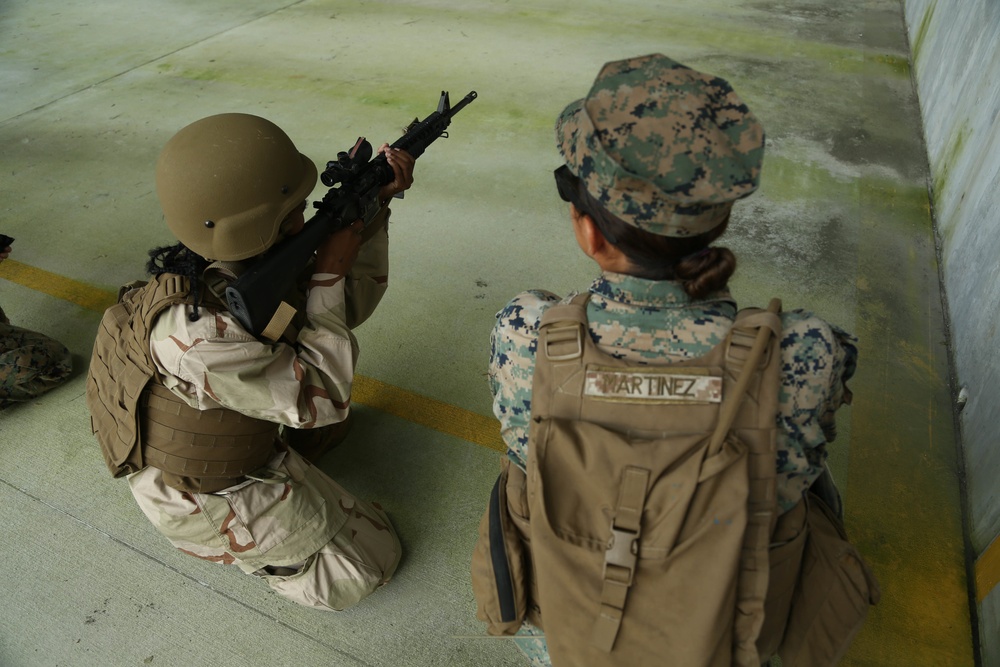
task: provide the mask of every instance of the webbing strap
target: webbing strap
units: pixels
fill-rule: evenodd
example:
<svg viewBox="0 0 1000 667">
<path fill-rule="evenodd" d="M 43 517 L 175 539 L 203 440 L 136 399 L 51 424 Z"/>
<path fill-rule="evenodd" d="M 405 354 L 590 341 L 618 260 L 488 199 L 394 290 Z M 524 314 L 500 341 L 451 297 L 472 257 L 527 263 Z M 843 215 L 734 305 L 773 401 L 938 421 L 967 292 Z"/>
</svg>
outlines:
<svg viewBox="0 0 1000 667">
<path fill-rule="evenodd" d="M 641 522 L 649 481 L 650 470 L 629 466 L 623 471 L 618 501 L 611 527 L 611 536 L 605 553 L 604 572 L 599 614 L 592 635 L 592 643 L 598 648 L 606 652 L 611 652 L 619 631 L 628 591 L 633 582 L 638 557 Z"/>
<path fill-rule="evenodd" d="M 539 326 L 542 333 L 540 338 L 541 352 L 548 361 L 556 362 L 573 360 L 582 357 L 584 346 L 583 337 L 588 324 L 585 312 L 585 305 L 590 296 L 588 291 L 575 296 L 569 303 L 561 303 L 551 307 L 545 312 Z"/>
<path fill-rule="evenodd" d="M 761 661 L 756 644 L 764 619 L 764 608 L 769 582 L 769 546 L 776 506 L 774 479 L 775 468 L 773 450 L 752 449 L 748 460 L 749 488 L 747 525 L 745 529 L 737 589 L 737 610 L 734 626 L 733 665 L 740 667 L 756 667 Z M 731 344 L 727 352 L 726 364 L 728 369 L 740 369 L 733 395 L 742 397 L 752 376 L 762 367 L 779 362 L 765 355 L 778 354 L 778 346 L 772 342 L 781 337 L 780 300 L 772 298 L 767 310 L 738 318 L 733 331 L 749 337 L 753 328 L 758 329 L 750 344 L 737 349 L 737 345 Z M 735 409 L 727 412 L 724 404 L 720 423 L 735 416 Z M 715 431 L 712 438 L 719 436 L 720 445 L 728 431 L 724 432 Z"/>
<path fill-rule="evenodd" d="M 581 325 L 574 323 L 568 324 L 562 322 L 546 326 L 543 342 L 543 353 L 548 361 L 566 361 L 579 358 L 583 353 L 583 333 Z"/>
<path fill-rule="evenodd" d="M 507 475 L 501 473 L 492 490 L 488 507 L 489 517 L 488 529 L 489 541 L 489 550 L 500 611 L 500 622 L 509 623 L 517 619 L 514 585 L 509 563 L 502 522 L 501 502 L 506 503 L 506 498 L 501 498 Z"/>
<path fill-rule="evenodd" d="M 294 307 L 282 300 L 269 322 L 261 333 L 259 337 L 272 341 L 278 341 L 288 330 L 292 323 L 297 311 Z"/>
<path fill-rule="evenodd" d="M 707 451 L 707 457 L 720 451 L 723 442 L 741 405 L 743 397 L 751 380 L 775 330 L 770 321 L 766 325 L 763 321 L 757 320 L 758 329 L 749 353 L 743 362 L 743 366 L 734 389 L 729 393 L 720 410 L 720 414 Z M 771 299 L 766 313 L 775 315 L 780 311 L 781 303 L 779 299 Z M 733 335 L 743 335 L 743 332 L 734 330 Z M 757 316 L 752 316 L 746 320 L 754 320 Z M 740 328 L 746 325 L 741 321 Z"/>
<path fill-rule="evenodd" d="M 234 262 L 216 261 L 211 264 L 203 271 L 202 278 L 211 293 L 222 303 L 226 303 L 225 292 L 226 288 L 237 279 L 244 269 L 244 263 L 240 262 Z"/>
</svg>

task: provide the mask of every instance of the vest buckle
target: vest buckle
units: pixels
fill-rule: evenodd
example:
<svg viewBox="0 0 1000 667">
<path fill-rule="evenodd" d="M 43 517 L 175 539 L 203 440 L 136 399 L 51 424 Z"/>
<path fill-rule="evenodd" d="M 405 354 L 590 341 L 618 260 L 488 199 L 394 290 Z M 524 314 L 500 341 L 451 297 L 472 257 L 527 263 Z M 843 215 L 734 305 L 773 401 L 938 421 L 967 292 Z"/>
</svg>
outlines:
<svg viewBox="0 0 1000 667">
<path fill-rule="evenodd" d="M 617 528 L 612 522 L 611 533 L 605 554 L 605 577 L 617 579 L 620 584 L 627 586 L 631 586 L 634 576 L 639 550 L 639 533 L 633 531 Z"/>
<path fill-rule="evenodd" d="M 583 355 L 582 328 L 579 323 L 549 325 L 545 328 L 544 347 L 546 358 L 551 361 L 565 361 L 578 358 Z"/>
</svg>

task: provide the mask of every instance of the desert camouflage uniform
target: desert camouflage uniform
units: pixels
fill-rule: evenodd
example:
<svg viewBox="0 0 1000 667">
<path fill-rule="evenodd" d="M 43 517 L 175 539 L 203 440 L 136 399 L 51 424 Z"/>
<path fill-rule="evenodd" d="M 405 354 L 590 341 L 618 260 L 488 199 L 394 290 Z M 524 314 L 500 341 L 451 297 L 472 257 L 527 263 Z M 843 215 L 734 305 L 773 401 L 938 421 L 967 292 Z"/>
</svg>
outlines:
<svg viewBox="0 0 1000 667">
<path fill-rule="evenodd" d="M 682 237 L 706 233 L 727 220 L 734 202 L 752 193 L 758 186 L 764 143 L 763 129 L 726 81 L 690 69 L 658 54 L 605 64 L 587 97 L 567 105 L 556 124 L 557 145 L 568 168 L 607 211 L 630 225 L 661 236 Z M 835 437 L 834 412 L 851 397 L 844 383 L 854 372 L 857 354 L 852 336 L 805 311 L 783 312 L 782 360 L 777 439 L 778 510 L 789 511 L 824 470 L 825 444 Z M 636 364 L 676 361 L 702 356 L 725 339 L 738 310 L 734 299 L 725 289 L 696 301 L 686 294 L 682 282 L 649 280 L 607 271 L 591 284 L 587 312 L 591 336 L 601 351 Z M 520 293 L 500 311 L 492 334 L 489 380 L 509 458 L 523 470 L 527 467 L 532 385 L 539 323 L 548 307 L 568 300 L 542 290 Z M 543 633 L 527 622 L 514 639 L 533 667 L 551 665 Z"/>
<path fill-rule="evenodd" d="M 4 313 L 0 308 L 0 410 L 14 403 L 30 400 L 46 392 L 65 381 L 71 372 L 71 360 L 69 351 L 59 342 L 42 334 L 11 325 Z"/>
<path fill-rule="evenodd" d="M 275 591 L 304 605 L 333 610 L 345 609 L 391 578 L 401 555 L 400 543 L 385 513 L 377 505 L 358 500 L 293 450 L 279 445 L 265 475 L 213 494 L 183 492 L 164 484 L 162 472 L 150 466 L 129 476 L 130 489 L 149 520 L 181 551 L 212 562 L 235 564 L 245 572 L 263 577 Z M 168 388 L 195 408 L 206 409 L 222 407 L 295 428 L 313 428 L 340 422 L 347 416 L 358 348 L 350 328 L 368 317 L 386 290 L 388 269 L 388 239 L 384 230 L 363 246 L 349 277 L 315 273 L 309 286 L 306 304 L 307 325 L 301 331 L 296 345 L 262 343 L 248 333 L 229 312 L 205 313 L 195 323 L 188 319 L 189 308 L 181 303 L 161 313 L 150 335 L 152 357 Z"/>
</svg>

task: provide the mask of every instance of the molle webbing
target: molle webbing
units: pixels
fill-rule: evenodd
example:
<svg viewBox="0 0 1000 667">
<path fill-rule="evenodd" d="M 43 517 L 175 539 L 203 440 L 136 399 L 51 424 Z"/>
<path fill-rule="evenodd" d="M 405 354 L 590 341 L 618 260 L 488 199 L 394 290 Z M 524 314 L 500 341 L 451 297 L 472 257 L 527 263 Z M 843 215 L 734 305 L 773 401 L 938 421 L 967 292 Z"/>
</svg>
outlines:
<svg viewBox="0 0 1000 667">
<path fill-rule="evenodd" d="M 106 311 L 96 338 L 87 385 L 87 403 L 91 413 L 92 426 L 109 469 L 115 477 L 131 474 L 148 465 L 163 469 L 168 484 L 182 491 L 211 492 L 238 483 L 245 474 L 263 465 L 273 452 L 278 429 L 276 424 L 250 418 L 227 409 L 199 410 L 187 405 L 163 386 L 149 352 L 149 338 L 155 319 L 168 307 L 189 301 L 189 280 L 180 276 L 164 274 L 154 278 L 149 284 L 135 282 L 120 294 L 120 302 Z M 206 305 L 214 309 L 223 307 L 211 294 L 206 294 Z"/>
<path fill-rule="evenodd" d="M 165 274 L 156 277 L 149 283 L 137 281 L 120 288 L 117 303 L 106 310 L 96 336 L 87 379 L 86 400 L 91 416 L 92 429 L 99 443 L 108 468 L 115 478 L 136 472 L 144 467 L 138 417 L 140 396 L 145 386 L 157 374 L 149 352 L 149 333 L 157 316 L 169 306 L 185 302 L 189 291 L 188 280 L 180 276 Z"/>
<path fill-rule="evenodd" d="M 237 482 L 245 475 L 264 466 L 273 453 L 278 431 L 278 424 L 249 417 L 235 411 L 226 409 L 199 410 L 189 406 L 162 385 L 150 382 L 140 400 L 140 426 L 143 437 L 143 451 L 146 463 L 165 472 L 169 484 L 171 476 L 182 478 L 185 489 L 203 493 L 221 490 Z"/>
</svg>

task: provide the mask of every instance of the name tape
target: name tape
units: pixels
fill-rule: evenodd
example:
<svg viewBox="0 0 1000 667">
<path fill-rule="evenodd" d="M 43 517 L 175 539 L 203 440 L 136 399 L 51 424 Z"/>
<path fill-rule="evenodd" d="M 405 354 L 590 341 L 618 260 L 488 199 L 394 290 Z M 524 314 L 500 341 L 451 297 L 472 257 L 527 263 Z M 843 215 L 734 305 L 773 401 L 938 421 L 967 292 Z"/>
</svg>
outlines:
<svg viewBox="0 0 1000 667">
<path fill-rule="evenodd" d="M 597 398 L 633 401 L 706 403 L 720 403 L 722 399 L 723 378 L 713 376 L 667 373 L 661 372 L 643 372 L 629 371 L 625 372 L 590 370 L 585 375 L 584 395 Z"/>
</svg>

